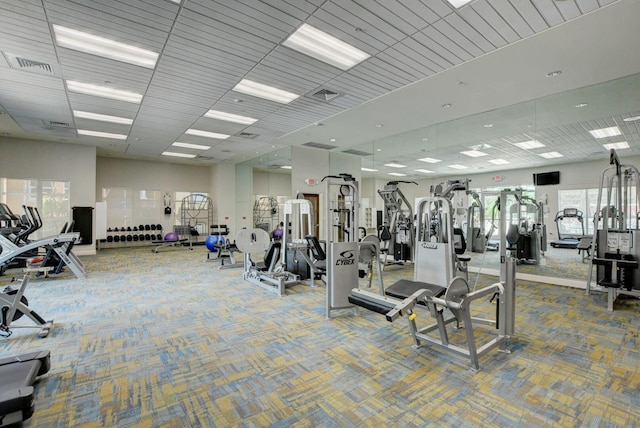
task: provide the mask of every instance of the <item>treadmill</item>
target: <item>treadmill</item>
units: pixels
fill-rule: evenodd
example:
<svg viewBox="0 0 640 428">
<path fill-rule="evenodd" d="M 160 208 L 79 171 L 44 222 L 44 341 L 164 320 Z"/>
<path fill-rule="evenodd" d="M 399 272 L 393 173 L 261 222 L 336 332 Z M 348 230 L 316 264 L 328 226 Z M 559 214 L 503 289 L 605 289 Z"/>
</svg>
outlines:
<svg viewBox="0 0 640 428">
<path fill-rule="evenodd" d="M 581 211 L 576 208 L 565 208 L 557 213 L 554 221 L 556 223 L 558 235 L 558 240 L 551 242 L 550 245 L 555 248 L 577 249 L 577 248 L 581 238 L 585 236 L 585 231 L 582 211 Z M 581 235 L 562 234 L 560 223 L 567 221 L 579 222 L 581 230 Z"/>
<path fill-rule="evenodd" d="M 50 368 L 50 351 L 38 351 L 30 353 L 0 359 L 0 427 L 16 424 L 28 419 L 34 414 L 34 389 L 33 385 L 37 377 L 47 373 Z"/>
</svg>

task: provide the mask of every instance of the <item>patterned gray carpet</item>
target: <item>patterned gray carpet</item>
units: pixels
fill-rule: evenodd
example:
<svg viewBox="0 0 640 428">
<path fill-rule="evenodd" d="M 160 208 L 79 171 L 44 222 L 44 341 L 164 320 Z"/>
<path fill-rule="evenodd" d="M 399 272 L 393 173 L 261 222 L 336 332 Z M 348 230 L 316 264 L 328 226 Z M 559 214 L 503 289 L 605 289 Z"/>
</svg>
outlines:
<svg viewBox="0 0 640 428">
<path fill-rule="evenodd" d="M 52 369 L 36 383 L 36 412 L 24 427 L 220 427 L 243 426 L 250 427 L 471 426 L 640 426 L 639 301 L 630 299 L 619 301 L 614 312 L 607 312 L 605 295 L 585 296 L 583 290 L 519 281 L 517 287 L 516 332 L 510 344 L 511 355 L 492 351 L 480 359 L 481 372 L 470 372 L 468 360 L 435 348 L 414 348 L 405 319 L 390 324 L 380 315 L 363 310 L 343 310 L 330 320 L 325 319 L 325 288 L 294 285 L 282 298 L 241 279 L 241 269 L 219 270 L 216 262 L 207 261 L 207 249 L 166 248 L 154 255 L 149 247 L 101 251 L 95 256 L 83 257 L 88 276 L 84 281 L 67 272 L 48 278 L 33 278 L 26 294 L 32 307 L 47 319 L 55 319 L 50 337 L 39 339 L 34 331 L 18 328 L 8 339 L 0 339 L 0 357 L 44 349 L 52 351 Z M 400 278 L 412 278 L 412 268 L 389 267 L 383 274 L 386 286 Z M 0 281 L 3 285 L 22 272 L 10 269 Z M 492 311 L 490 302 L 481 302 L 478 309 Z M 480 284 L 490 284 L 496 278 L 480 277 Z M 15 323 L 29 325 L 24 318 Z"/>
</svg>

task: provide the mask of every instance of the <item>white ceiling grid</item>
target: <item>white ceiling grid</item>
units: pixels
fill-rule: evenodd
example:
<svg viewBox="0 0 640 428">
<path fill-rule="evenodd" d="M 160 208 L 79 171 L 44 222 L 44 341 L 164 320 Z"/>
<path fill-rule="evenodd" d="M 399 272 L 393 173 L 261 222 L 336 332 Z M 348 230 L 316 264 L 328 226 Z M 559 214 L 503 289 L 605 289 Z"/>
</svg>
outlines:
<svg viewBox="0 0 640 428">
<path fill-rule="evenodd" d="M 175 140 L 213 146 L 210 151 L 189 151 L 200 156 L 195 162 L 230 160 L 235 162 L 268 150 L 282 137 L 302 130 L 297 144 L 305 144 L 304 129 L 407 86 L 436 75 L 598 9 L 617 0 L 475 0 L 457 11 L 444 0 L 182 0 L 181 4 L 166 0 L 4 0 L 0 5 L 0 51 L 52 64 L 56 75 L 45 76 L 12 69 L 0 58 L 0 104 L 24 132 L 16 137 L 97 145 L 99 154 L 159 160 Z M 52 31 L 54 23 L 148 49 L 161 54 L 154 69 L 148 69 L 55 46 Z M 280 45 L 303 23 L 310 24 L 372 55 L 369 59 L 344 71 Z M 66 91 L 63 78 L 136 92 L 145 95 L 139 105 Z M 244 77 L 301 95 L 286 106 L 235 92 L 232 88 Z M 499 141 L 489 153 L 536 163 L 547 162 L 534 153 L 517 149 L 495 136 L 486 141 Z M 131 127 L 73 118 L 73 109 L 135 119 Z M 240 125 L 202 117 L 210 108 L 259 119 L 252 126 Z M 580 132 L 561 128 L 549 131 L 572 153 L 580 151 Z M 76 128 L 128 134 L 127 142 L 75 135 Z M 472 144 L 467 136 L 463 142 L 437 147 L 439 153 L 461 156 L 460 162 L 474 163 L 458 152 Z M 189 128 L 232 135 L 228 140 L 216 140 L 183 134 Z M 327 103 L 309 96 L 322 88 L 341 94 Z M 368 126 L 390 120 L 388 113 L 370 116 Z M 47 121 L 70 122 L 70 129 L 49 129 Z M 433 151 L 433 146 L 415 151 L 407 158 L 415 160 L 415 154 Z M 600 150 L 601 142 L 591 142 L 591 151 Z M 240 133 L 256 134 L 250 139 L 240 137 Z"/>
</svg>

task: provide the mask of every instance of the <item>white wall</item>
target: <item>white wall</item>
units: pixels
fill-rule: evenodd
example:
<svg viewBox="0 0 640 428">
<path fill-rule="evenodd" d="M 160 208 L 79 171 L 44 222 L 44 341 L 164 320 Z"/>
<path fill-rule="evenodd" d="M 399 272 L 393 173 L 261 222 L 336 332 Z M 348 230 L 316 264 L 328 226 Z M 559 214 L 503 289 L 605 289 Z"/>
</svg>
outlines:
<svg viewBox="0 0 640 428">
<path fill-rule="evenodd" d="M 236 218 L 236 169 L 234 164 L 228 164 L 223 163 L 211 165 L 210 189 L 212 189 L 210 193 L 214 204 L 214 213 L 217 213 L 216 218 L 218 224 L 227 224 L 233 237 L 237 231 Z"/>
<path fill-rule="evenodd" d="M 0 176 L 17 179 L 32 179 L 66 181 L 70 183 L 71 196 L 70 201 L 70 207 L 95 207 L 96 197 L 95 189 L 96 183 L 96 148 L 82 145 L 45 142 L 4 138 L 0 138 Z M 73 248 L 77 255 L 95 254 L 95 245 L 80 245 Z M 95 229 L 93 234 L 95 238 Z"/>
<path fill-rule="evenodd" d="M 212 195 L 212 170 L 210 166 L 196 166 L 155 162 L 99 157 L 96 162 L 95 185 L 93 190 L 97 200 L 102 202 L 102 188 L 127 188 L 154 191 L 159 191 L 173 196 L 175 191 L 189 192 L 204 192 Z M 172 215 L 165 215 L 163 207 L 159 207 L 158 216 L 158 223 L 162 224 L 164 230 L 172 230 L 174 223 L 175 215 L 179 215 L 174 208 L 177 201 L 173 201 Z M 214 214 L 218 205 L 214 199 Z"/>
<path fill-rule="evenodd" d="M 292 199 L 295 195 L 291 195 L 291 184 L 292 178 L 289 172 L 285 173 L 275 172 L 271 173 L 262 171 L 253 171 L 253 195 L 266 195 L 271 197 L 282 196 L 286 196 Z"/>
</svg>

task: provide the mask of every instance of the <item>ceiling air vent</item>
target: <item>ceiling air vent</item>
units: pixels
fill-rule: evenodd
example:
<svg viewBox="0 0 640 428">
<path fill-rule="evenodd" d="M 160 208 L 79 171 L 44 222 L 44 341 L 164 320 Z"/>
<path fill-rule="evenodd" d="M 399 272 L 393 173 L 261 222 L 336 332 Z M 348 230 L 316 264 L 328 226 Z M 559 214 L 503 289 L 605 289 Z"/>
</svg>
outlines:
<svg viewBox="0 0 640 428">
<path fill-rule="evenodd" d="M 330 145 L 326 144 L 312 142 L 308 142 L 303 144 L 302 145 L 302 146 L 316 148 L 320 149 L 329 150 L 337 148 L 337 146 Z"/>
<path fill-rule="evenodd" d="M 308 97 L 325 102 L 329 102 L 341 96 L 342 94 L 326 88 L 323 88 L 318 90 L 313 91 L 307 95 Z"/>
<path fill-rule="evenodd" d="M 197 158 L 197 159 L 204 160 L 214 160 L 214 157 L 198 155 Z"/>
<path fill-rule="evenodd" d="M 64 122 L 55 121 L 51 121 L 43 120 L 44 124 L 46 127 L 63 128 L 69 128 L 71 127 L 70 123 Z"/>
<path fill-rule="evenodd" d="M 32 72 L 39 74 L 50 75 L 52 76 L 56 74 L 55 70 L 53 65 L 48 63 L 31 59 L 23 58 L 7 52 L 4 52 L 4 55 L 11 67 L 14 69 Z"/>
<path fill-rule="evenodd" d="M 355 155 L 360 156 L 369 156 L 372 154 L 370 153 L 361 151 L 353 149 L 351 149 L 343 151 L 343 153 Z"/>
<path fill-rule="evenodd" d="M 237 134 L 234 134 L 238 137 L 244 138 L 247 139 L 253 139 L 257 137 L 259 135 L 257 134 L 246 132 L 241 132 Z"/>
</svg>

